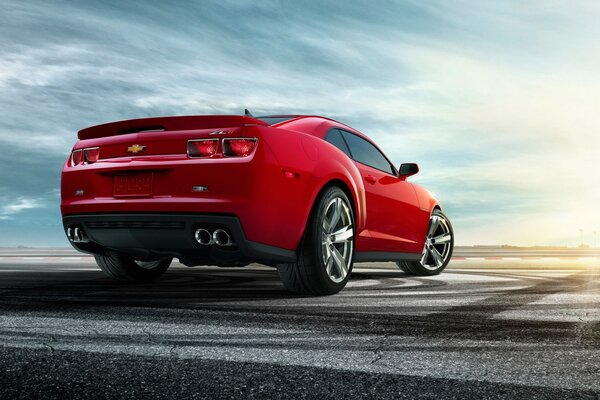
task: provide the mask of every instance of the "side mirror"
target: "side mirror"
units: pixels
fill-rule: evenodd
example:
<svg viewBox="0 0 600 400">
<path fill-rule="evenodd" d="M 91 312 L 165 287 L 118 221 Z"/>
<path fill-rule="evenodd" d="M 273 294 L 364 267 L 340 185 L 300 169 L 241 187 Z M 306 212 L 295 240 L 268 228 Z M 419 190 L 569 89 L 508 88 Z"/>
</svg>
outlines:
<svg viewBox="0 0 600 400">
<path fill-rule="evenodd" d="M 418 164 L 414 163 L 404 163 L 400 165 L 399 170 L 399 176 L 405 178 L 416 174 L 420 171 L 419 170 Z"/>
</svg>

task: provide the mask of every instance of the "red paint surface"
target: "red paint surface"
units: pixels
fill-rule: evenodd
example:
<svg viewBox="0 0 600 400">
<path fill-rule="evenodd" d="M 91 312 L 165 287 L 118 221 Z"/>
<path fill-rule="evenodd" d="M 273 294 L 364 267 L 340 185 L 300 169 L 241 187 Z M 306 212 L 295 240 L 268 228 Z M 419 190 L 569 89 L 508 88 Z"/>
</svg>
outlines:
<svg viewBox="0 0 600 400">
<path fill-rule="evenodd" d="M 271 126 L 253 118 L 234 116 L 152 118 L 115 122 L 85 129 L 79 132 L 80 139 L 72 149 L 99 148 L 97 163 L 72 166 L 68 160 L 62 170 L 61 209 L 64 216 L 86 213 L 144 212 L 221 213 L 237 215 L 248 240 L 291 250 L 298 248 L 313 205 L 323 187 L 332 184 L 343 185 L 350 195 L 355 206 L 356 222 L 356 251 L 421 252 L 430 213 L 437 202 L 427 191 L 401 178 L 355 162 L 322 138 L 333 126 L 346 129 L 368 139 L 365 135 L 338 122 L 320 117 L 302 117 Z M 152 173 L 152 186 L 150 194 L 129 196 L 115 196 L 115 176 L 136 173 Z M 257 143 L 252 153 L 245 157 L 227 157 L 223 155 L 223 138 L 257 138 Z M 187 153 L 189 139 L 219 139 L 216 154 L 206 158 L 190 158 Z M 167 130 L 127 133 L 137 128 L 162 127 Z M 143 150 L 133 154 L 127 150 L 134 145 L 145 146 Z M 207 186 L 209 191 L 202 192 L 192 191 L 192 186 Z M 74 195 L 77 190 L 84 190 L 84 195 Z"/>
</svg>

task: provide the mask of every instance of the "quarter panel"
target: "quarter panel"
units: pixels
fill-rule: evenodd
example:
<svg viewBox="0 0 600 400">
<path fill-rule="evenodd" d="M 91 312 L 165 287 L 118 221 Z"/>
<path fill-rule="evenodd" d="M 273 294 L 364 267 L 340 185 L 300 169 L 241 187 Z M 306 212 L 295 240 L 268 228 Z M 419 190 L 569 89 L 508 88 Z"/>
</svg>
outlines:
<svg viewBox="0 0 600 400">
<path fill-rule="evenodd" d="M 319 138 L 299 132 L 280 129 L 261 128 L 267 146 L 279 163 L 283 175 L 287 172 L 295 174 L 295 178 L 285 178 L 280 184 L 270 200 L 277 208 L 286 211 L 286 215 L 280 217 L 289 223 L 288 230 L 295 239 L 296 248 L 300 242 L 314 203 L 323 187 L 333 180 L 341 180 L 349 188 L 356 207 L 356 225 L 359 232 L 363 229 L 366 215 L 364 188 L 358 171 L 353 161 L 348 158 L 345 154 L 330 144 Z"/>
</svg>

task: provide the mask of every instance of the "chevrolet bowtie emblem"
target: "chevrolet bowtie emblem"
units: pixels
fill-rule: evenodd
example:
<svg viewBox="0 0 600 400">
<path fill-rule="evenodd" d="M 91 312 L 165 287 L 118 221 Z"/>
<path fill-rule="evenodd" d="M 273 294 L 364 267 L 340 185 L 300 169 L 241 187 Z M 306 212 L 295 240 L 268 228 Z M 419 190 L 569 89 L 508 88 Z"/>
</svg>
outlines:
<svg viewBox="0 0 600 400">
<path fill-rule="evenodd" d="M 144 149 L 148 146 L 135 144 L 127 148 L 127 151 L 134 154 L 144 151 Z"/>
</svg>

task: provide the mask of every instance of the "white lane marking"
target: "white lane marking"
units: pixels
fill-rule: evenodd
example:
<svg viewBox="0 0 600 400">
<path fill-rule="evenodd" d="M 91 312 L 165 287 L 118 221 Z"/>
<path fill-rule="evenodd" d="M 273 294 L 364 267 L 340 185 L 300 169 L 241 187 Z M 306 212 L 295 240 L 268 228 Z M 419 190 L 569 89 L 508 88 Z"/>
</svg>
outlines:
<svg viewBox="0 0 600 400">
<path fill-rule="evenodd" d="M 477 282 L 505 282 L 518 281 L 522 278 L 518 278 L 499 276 L 486 275 L 484 274 L 478 275 L 477 273 L 461 274 L 452 273 L 452 271 L 448 271 L 447 273 L 441 273 L 443 274 L 427 277 L 423 277 L 430 281 L 453 282 L 470 282 L 468 283 Z"/>
<path fill-rule="evenodd" d="M 581 308 L 574 310 L 570 309 L 568 304 L 563 304 L 564 309 L 561 309 L 560 306 L 556 306 L 551 310 L 525 310 L 527 309 L 511 310 L 505 311 L 495 315 L 492 319 L 500 320 L 523 321 L 554 322 L 568 322 L 575 323 L 596 322 L 600 321 L 600 310 L 595 306 L 592 308 Z"/>
<path fill-rule="evenodd" d="M 38 315 L 0 315 L 0 329 L 4 332 L 55 334 L 59 335 L 76 336 L 82 333 L 110 334 L 127 336 L 132 335 L 148 335 L 148 331 L 153 335 L 171 335 L 173 329 L 177 329 L 183 334 L 191 334 L 190 339 L 197 334 L 211 335 L 219 333 L 233 335 L 251 336 L 255 334 L 260 335 L 285 335 L 303 332 L 298 329 L 252 327 L 252 335 L 248 333 L 248 328 L 237 324 L 216 324 L 196 323 L 189 325 L 180 325 L 176 323 L 165 322 L 132 321 L 109 318 L 100 320 L 87 318 L 95 318 L 91 315 L 82 315 L 81 318 L 57 317 L 42 313 Z M 131 310 L 136 309 L 131 306 Z M 208 314 L 218 314 L 209 312 Z"/>
<path fill-rule="evenodd" d="M 387 290 L 383 293 L 374 293 L 372 292 L 356 294 L 346 294 L 342 291 L 341 293 L 336 295 L 336 297 L 361 298 L 366 297 L 372 297 L 391 296 L 405 297 L 424 296 L 436 296 L 457 295 L 464 294 L 471 295 L 475 294 L 482 295 L 504 293 L 508 291 L 521 290 L 530 287 L 530 285 L 522 285 L 518 286 L 513 286 L 493 288 L 478 290 L 467 289 L 463 290 L 434 290 L 428 291 L 422 290 L 400 291 L 396 292 Z M 469 304 L 466 301 L 465 304 Z"/>
<path fill-rule="evenodd" d="M 407 280 L 400 278 L 382 277 L 380 278 L 366 279 L 353 281 L 349 281 L 347 285 L 348 288 L 355 288 L 370 287 L 379 285 L 383 284 L 387 287 L 398 287 L 405 288 L 422 286 L 424 282 L 418 281 Z M 370 271 L 366 270 L 361 270 L 360 273 L 376 274 L 377 272 Z"/>
</svg>

